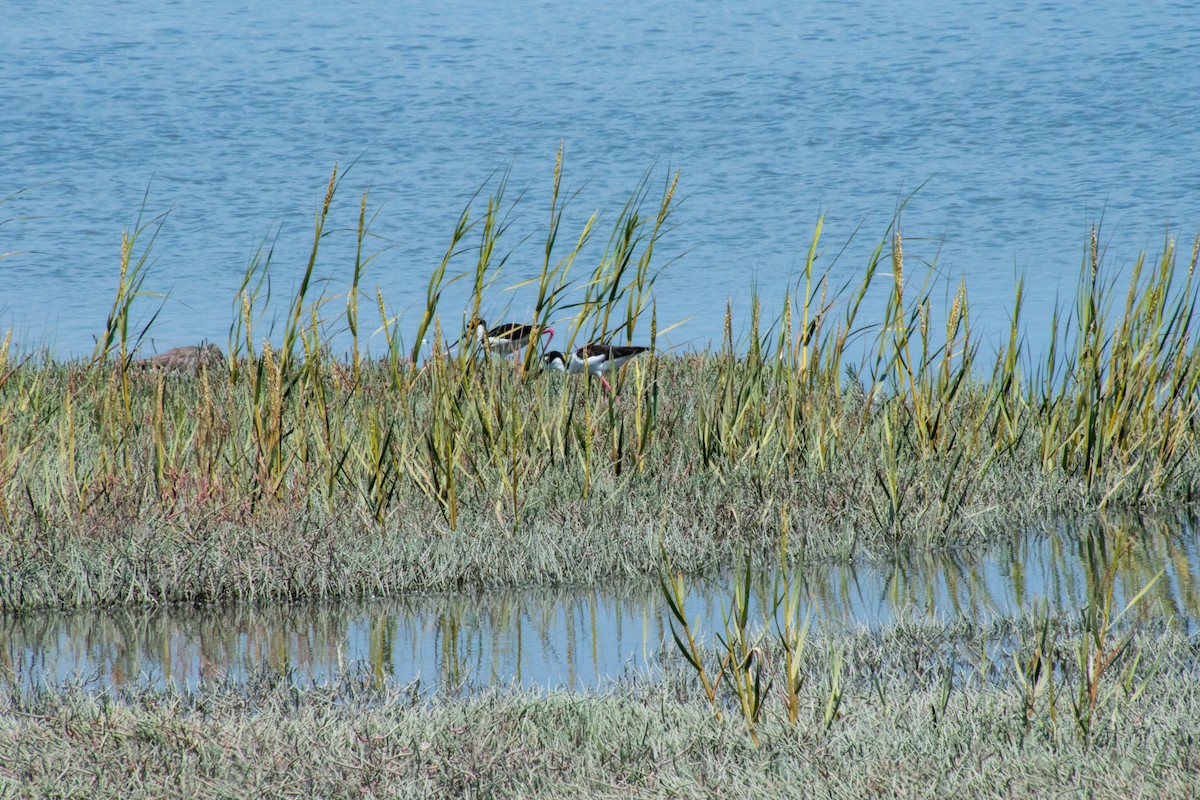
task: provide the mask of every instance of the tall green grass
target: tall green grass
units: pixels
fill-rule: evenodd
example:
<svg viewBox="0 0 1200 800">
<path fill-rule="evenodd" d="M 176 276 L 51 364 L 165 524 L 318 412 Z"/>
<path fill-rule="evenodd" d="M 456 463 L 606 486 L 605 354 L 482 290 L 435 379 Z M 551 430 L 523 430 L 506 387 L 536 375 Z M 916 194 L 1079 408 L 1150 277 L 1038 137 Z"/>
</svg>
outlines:
<svg viewBox="0 0 1200 800">
<path fill-rule="evenodd" d="M 315 274 L 334 270 L 319 259 L 342 177 L 336 167 L 318 204 L 312 246 L 277 342 L 259 338 L 271 248 L 259 249 L 237 294 L 225 366 L 172 377 L 139 371 L 131 365 L 130 309 L 144 294 L 147 244 L 157 222 L 124 238 L 121 277 L 109 320 L 91 361 L 61 364 L 21 357 L 8 336 L 0 350 L 0 520 L 14 565 L 55 541 L 81 542 L 87 531 L 142 527 L 237 525 L 254 532 L 299 519 L 302 526 L 361 525 L 362 536 L 522 535 L 556 524 L 602 542 L 616 525 L 639 536 L 638 553 L 654 553 L 659 529 L 680 528 L 712 553 L 733 554 L 735 538 L 774 548 L 776 509 L 786 506 L 795 525 L 814 531 L 814 552 L 847 554 L 859 548 L 964 541 L 1058 514 L 1171 507 L 1196 499 L 1200 355 L 1195 340 L 1196 245 L 1183 263 L 1170 238 L 1155 261 L 1138 258 L 1123 294 L 1107 281 L 1092 237 L 1074 299 L 1043 332 L 1048 352 L 1028 353 L 1022 319 L 1023 287 L 1015 286 L 1010 335 L 995 353 L 982 353 L 965 281 L 939 306 L 937 281 L 910 275 L 898 223 L 885 233 L 860 274 L 839 284 L 821 265 L 822 224 L 818 222 L 797 287 L 769 304 L 781 312 L 765 320 L 756 297 L 742 338 L 730 309 L 720 349 L 691 356 L 657 352 L 629 364 L 611 396 L 582 381 L 540 371 L 535 344 L 513 359 L 474 346 L 472 319 L 502 306 L 493 296 L 504 284 L 514 207 L 501 177 L 491 195 L 474 198 L 453 225 L 443 260 L 432 270 L 413 339 L 377 291 L 384 358 L 367 360 L 360 351 L 359 296 L 372 264 L 369 197 L 355 204 L 355 252 L 344 314 L 312 290 Z M 533 323 L 564 326 L 571 346 L 594 340 L 658 344 L 664 331 L 654 301 L 657 245 L 673 224 L 679 176 L 641 182 L 613 221 L 606 245 L 592 248 L 602 217 L 591 214 L 576 231 L 564 232 L 565 209 L 579 197 L 563 193 L 561 151 L 555 169 L 542 262 L 535 275 L 511 279 L 537 289 Z M 459 280 L 472 287 L 467 308 L 445 309 L 445 290 Z M 348 359 L 334 358 L 332 340 L 346 330 L 352 335 Z"/>
</svg>

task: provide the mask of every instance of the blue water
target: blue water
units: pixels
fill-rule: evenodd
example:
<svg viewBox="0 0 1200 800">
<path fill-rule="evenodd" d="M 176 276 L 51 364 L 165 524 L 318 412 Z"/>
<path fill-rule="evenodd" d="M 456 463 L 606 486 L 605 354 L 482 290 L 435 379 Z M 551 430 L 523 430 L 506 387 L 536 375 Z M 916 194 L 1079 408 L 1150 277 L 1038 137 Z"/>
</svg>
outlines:
<svg viewBox="0 0 1200 800">
<path fill-rule="evenodd" d="M 647 171 L 655 194 L 670 171 L 680 168 L 683 203 L 657 258 L 669 267 L 657 287 L 661 327 L 683 320 L 666 344 L 683 349 L 720 337 L 726 297 L 744 317 L 752 286 L 776 298 L 801 267 L 816 219 L 827 214 L 820 261 L 839 283 L 858 275 L 900 201 L 915 191 L 902 216 L 909 280 L 921 281 L 920 261 L 933 262 L 952 284 L 964 275 L 972 292 L 974 319 L 993 338 L 1005 330 L 1015 274 L 1026 273 L 1029 321 L 1045 321 L 1058 292 L 1071 292 L 1089 225 L 1102 221 L 1101 240 L 1113 271 L 1127 269 L 1140 250 L 1158 251 L 1168 228 L 1188 243 L 1200 224 L 1200 13 L 1190 2 L 1015 4 L 989 9 L 949 2 L 694 3 L 513 4 L 170 2 L 67 4 L 6 0 L 0 33 L 0 197 L 26 189 L 0 206 L 0 253 L 20 251 L 0 261 L 0 325 L 27 347 L 50 345 L 58 357 L 87 354 L 107 315 L 117 278 L 122 229 L 168 212 L 153 248 L 145 292 L 134 313 L 143 323 L 162 305 L 148 344 L 159 349 L 205 338 L 224 343 L 244 268 L 265 239 L 273 244 L 272 309 L 292 291 L 309 253 L 313 217 L 333 163 L 354 165 L 343 182 L 317 269 L 328 297 L 346 291 L 359 194 L 369 188 L 377 255 L 362 283 L 370 309 L 378 286 L 391 313 L 408 311 L 401 329 L 414 327 L 426 280 L 447 246 L 457 216 L 479 186 L 493 188 L 508 169 L 510 197 L 525 190 L 501 247 L 512 256 L 484 307 L 490 318 L 529 318 L 531 295 L 501 290 L 531 276 L 540 260 L 555 151 L 565 143 L 565 185 L 578 193 L 561 239 L 572 239 L 593 209 L 609 222 Z M 444 301 L 447 317 L 457 324 L 466 293 L 457 286 Z M 332 326 L 342 304 L 325 306 Z"/>
<path fill-rule="evenodd" d="M 0 617 L 0 693 L 80 680 L 95 688 L 140 684 L 194 687 L 208 680 L 243 681 L 261 669 L 286 670 L 300 683 L 327 683 L 348 670 L 366 668 L 379 682 L 401 687 L 417 681 L 423 691 L 513 686 L 584 689 L 604 688 L 627 673 L 653 676 L 665 659 L 675 659 L 669 611 L 656 578 L 585 588 L 472 591 L 443 594 L 417 594 L 346 604 L 235 605 L 213 608 L 172 607 L 32 613 Z M 810 614 L 815 631 L 886 629 L 900 621 L 932 624 L 971 621 L 983 626 L 1014 619 L 1019 630 L 1029 629 L 1028 615 L 1042 605 L 1073 618 L 1089 598 L 1089 572 L 1076 536 L 1060 532 L 1047 536 L 1019 535 L 1003 546 L 831 565 L 818 563 L 791 575 L 803 598 L 796 624 Z M 1114 614 L 1148 585 L 1144 598 L 1121 623 L 1167 619 L 1182 632 L 1193 634 L 1200 619 L 1200 554 L 1193 526 L 1179 520 L 1128 531 L 1132 547 L 1119 561 L 1114 591 Z M 724 630 L 723 613 L 732 607 L 732 576 L 686 581 L 684 610 L 696 636 L 707 643 Z M 780 586 L 768 571 L 753 580 L 751 629 L 763 630 L 762 609 L 774 608 Z M 1116 552 L 1117 530 L 1103 529 L 1110 549 L 1097 570 L 1102 575 Z M 994 642 L 1007 668 L 1006 643 Z"/>
</svg>

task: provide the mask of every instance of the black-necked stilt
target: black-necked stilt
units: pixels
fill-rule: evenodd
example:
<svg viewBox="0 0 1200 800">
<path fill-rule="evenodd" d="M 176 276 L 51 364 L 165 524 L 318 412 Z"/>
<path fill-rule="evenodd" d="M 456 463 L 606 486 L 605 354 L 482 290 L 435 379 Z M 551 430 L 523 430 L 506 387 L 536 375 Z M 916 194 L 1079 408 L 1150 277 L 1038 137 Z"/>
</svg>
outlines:
<svg viewBox="0 0 1200 800">
<path fill-rule="evenodd" d="M 610 393 L 612 389 L 604 377 L 604 373 L 615 371 L 631 359 L 649 349 L 643 346 L 622 346 L 591 343 L 580 348 L 573 353 L 567 370 L 573 374 L 585 372 L 600 377 L 603 385 Z"/>
<path fill-rule="evenodd" d="M 547 351 L 542 357 L 544 368 L 549 370 L 563 372 L 567 372 L 567 361 L 561 352 L 557 351 Z"/>
<path fill-rule="evenodd" d="M 519 354 L 529 343 L 531 338 L 547 335 L 546 346 L 552 340 L 554 333 L 554 328 L 512 323 L 505 323 L 488 329 L 485 320 L 477 317 L 474 328 L 476 338 L 483 346 Z"/>
<path fill-rule="evenodd" d="M 197 370 L 202 365 L 214 367 L 224 361 L 224 354 L 217 345 L 209 343 L 201 346 L 182 346 L 173 348 L 155 356 L 134 360 L 133 365 L 145 368 L 157 368 L 173 371 Z"/>
</svg>

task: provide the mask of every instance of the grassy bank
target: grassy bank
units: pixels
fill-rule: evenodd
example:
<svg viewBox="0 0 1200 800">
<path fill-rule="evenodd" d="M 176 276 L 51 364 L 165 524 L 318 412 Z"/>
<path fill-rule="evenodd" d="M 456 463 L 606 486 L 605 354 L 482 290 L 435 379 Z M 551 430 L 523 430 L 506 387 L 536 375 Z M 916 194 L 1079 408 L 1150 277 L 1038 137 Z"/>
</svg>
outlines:
<svg viewBox="0 0 1200 800">
<path fill-rule="evenodd" d="M 594 382 L 541 373 L 534 343 L 515 358 L 452 344 L 489 305 L 489 291 L 504 260 L 498 245 L 506 227 L 502 189 L 476 221 L 465 211 L 441 265 L 434 269 L 411 348 L 378 296 L 387 356 L 372 361 L 359 354 L 359 286 L 368 262 L 367 197 L 361 203 L 353 291 L 334 315 L 328 298 L 308 296 L 338 175 L 334 172 L 319 215 L 310 260 L 274 344 L 256 339 L 256 306 L 269 258 L 250 264 L 223 361 L 178 374 L 138 366 L 130 312 L 146 277 L 145 229 L 127 235 L 118 291 L 92 360 L 63 364 L 19 356 L 7 339 L 0 351 L 0 608 L 373 595 L 417 588 L 592 582 L 614 574 L 655 572 L 663 553 L 682 570 L 727 563 L 746 544 L 773 553 L 784 509 L 814 556 L 977 541 L 1050 519 L 1115 509 L 1149 511 L 1192 504 L 1200 488 L 1197 407 L 1200 402 L 1200 352 L 1194 332 L 1196 248 L 1181 259 L 1170 241 L 1155 262 L 1138 262 L 1126 292 L 1104 280 L 1093 235 L 1074 300 L 1055 317 L 1047 353 L 1025 353 L 1017 287 L 1010 338 L 994 353 L 981 352 L 966 284 L 939 305 L 932 286 L 906 278 L 902 237 L 890 230 L 854 283 L 838 288 L 820 270 L 819 224 L 800 280 L 773 321 L 754 315 L 737 341 L 731 317 L 721 347 L 696 355 L 652 355 L 631 362 L 609 396 Z M 533 323 L 566 329 L 569 346 L 597 340 L 657 345 L 653 253 L 673 211 L 674 182 L 647 211 L 644 185 L 619 215 L 601 259 L 590 273 L 571 272 L 594 228 L 594 217 L 562 253 L 557 179 L 551 218 Z M 443 329 L 442 293 L 453 280 L 472 282 L 472 301 Z M 346 358 L 331 357 L 332 329 L 354 335 Z M 476 262 L 458 274 L 452 268 L 464 252 Z"/>
<path fill-rule="evenodd" d="M 1200 472 L 1191 417 L 1181 421 L 1180 452 L 1151 467 L 1148 442 L 1104 457 L 1134 464 L 1104 470 L 1104 482 L 1089 489 L 1086 474 L 1043 458 L 1038 428 L 1057 424 L 1027 409 L 1019 436 L 964 438 L 946 451 L 924 451 L 912 431 L 912 411 L 900 398 L 868 404 L 865 395 L 846 392 L 811 399 L 811 410 L 765 423 L 760 449 L 703 462 L 704 435 L 713 420 L 705 411 L 727 368 L 742 369 L 745 362 L 662 357 L 647 360 L 625 385 L 618 405 L 578 382 L 547 376 L 522 382 L 509 364 L 492 364 L 473 376 L 492 401 L 466 401 L 449 463 L 434 454 L 427 399 L 417 388 L 401 394 L 388 387 L 385 368 L 364 369 L 353 388 L 331 379 L 320 388 L 326 411 L 313 413 L 302 396 L 280 410 L 288 430 L 280 476 L 269 480 L 259 459 L 251 377 L 130 375 L 124 396 L 113 370 L 73 366 L 27 370 L 11 378 L 4 397 L 14 405 L 22 399 L 21 384 L 38 390 L 45 414 L 13 416 L 0 434 L 14 457 L 4 486 L 5 536 L 0 548 L 0 606 L 10 610 L 42 606 L 380 595 L 408 589 L 595 582 L 609 575 L 656 572 L 663 543 L 673 564 L 691 571 L 729 562 L 746 542 L 767 552 L 776 549 L 780 509 L 786 506 L 812 557 L 1010 536 L 1020 526 L 1109 506 L 1151 509 L 1191 502 Z M 987 424 L 967 411 L 989 414 L 989 386 L 964 387 L 949 423 L 956 431 Z M 129 425 L 117 441 L 106 440 L 104 403 L 127 396 Z M 767 402 L 747 414 L 784 414 L 787 391 L 767 384 Z M 642 403 L 654 405 L 652 437 L 639 449 L 637 441 Z M 777 430 L 790 419 L 797 428 L 791 444 Z"/>
<path fill-rule="evenodd" d="M 0 796 L 177 797 L 264 796 L 584 796 L 941 796 L 1192 797 L 1200 774 L 1194 719 L 1200 711 L 1196 641 L 1159 629 L 1138 634 L 1131 646 L 1142 655 L 1126 687 L 1120 679 L 1088 738 L 1078 735 L 1070 707 L 1072 672 L 1053 670 L 1030 704 L 1026 686 L 1003 656 L 986 665 L 963 654 L 990 654 L 1004 637 L 1028 644 L 1037 634 L 1025 623 L 902 626 L 882 633 L 812 637 L 794 724 L 773 701 L 762 716 L 756 746 L 733 707 L 718 719 L 690 675 L 676 675 L 659 684 L 632 680 L 605 694 L 504 692 L 428 702 L 404 691 L 374 689 L 367 680 L 350 677 L 327 689 L 297 691 L 281 676 L 264 675 L 247 688 L 209 687 L 188 695 L 137 690 L 101 696 L 67 687 L 0 706 Z M 1068 652 L 1086 635 L 1064 629 L 1056 645 Z M 831 687 L 838 686 L 841 700 L 832 715 L 828 711 Z M 840 674 L 830 668 L 835 650 L 840 655 Z"/>
</svg>

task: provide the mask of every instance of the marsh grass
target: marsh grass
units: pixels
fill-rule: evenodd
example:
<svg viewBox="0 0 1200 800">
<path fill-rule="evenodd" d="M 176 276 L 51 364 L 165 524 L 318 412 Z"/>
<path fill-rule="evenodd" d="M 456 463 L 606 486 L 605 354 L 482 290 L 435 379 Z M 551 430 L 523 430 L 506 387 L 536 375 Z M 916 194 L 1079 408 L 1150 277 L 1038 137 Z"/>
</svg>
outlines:
<svg viewBox="0 0 1200 800">
<path fill-rule="evenodd" d="M 298 689 L 287 672 L 263 671 L 245 685 L 208 684 L 191 693 L 138 688 L 97 694 L 81 687 L 59 687 L 0 701 L 0 792 L 27 797 L 86 795 L 90 797 L 495 796 L 522 794 L 556 797 L 791 795 L 800 787 L 816 796 L 965 796 L 1192 797 L 1200 772 L 1193 722 L 1200 709 L 1196 643 L 1178 632 L 1147 630 L 1132 642 L 1160 664 L 1142 693 L 1126 698 L 1086 745 L 1072 737 L 1058 737 L 1042 717 L 1026 732 L 1019 688 L 962 670 L 966 679 L 948 685 L 938 664 L 948 633 L 967 650 L 986 648 L 985 629 L 968 623 L 951 632 L 932 625 L 815 637 L 803 667 L 813 681 L 798 693 L 800 715 L 795 725 L 769 708 L 758 725 L 758 745 L 748 737 L 737 714 L 718 719 L 686 675 L 668 674 L 660 683 L 629 676 L 601 694 L 504 690 L 428 699 L 411 687 L 381 688 L 370 672 L 350 670 L 327 687 Z M 834 724 L 826 725 L 829 651 L 843 653 L 839 678 L 843 698 Z M 1058 632 L 1068 649 L 1086 632 L 1070 626 Z M 1005 624 L 1023 631 L 1032 619 Z"/>
<path fill-rule="evenodd" d="M 1121 304 L 1089 244 L 1074 304 L 1052 324 L 1048 356 L 1025 352 L 1018 283 L 1008 340 L 993 354 L 981 354 L 966 284 L 958 285 L 940 330 L 931 277 L 918 287 L 906 265 L 898 222 L 878 244 L 860 276 L 837 287 L 820 267 L 822 224 L 816 226 L 801 279 L 775 319 L 763 319 L 756 299 L 745 336 L 735 340 L 732 310 L 719 351 L 692 354 L 655 353 L 627 365 L 610 396 L 588 382 L 538 371 L 534 344 L 514 360 L 473 344 L 473 319 L 494 310 L 493 288 L 503 286 L 515 200 L 506 199 L 506 179 L 464 209 L 430 282 L 412 343 L 377 292 L 385 354 L 377 360 L 360 354 L 358 292 L 372 262 L 369 197 L 356 204 L 351 290 L 341 311 L 313 286 L 342 174 L 335 168 L 317 208 L 312 248 L 276 342 L 258 337 L 272 252 L 265 243 L 250 263 L 237 298 L 225 366 L 166 376 L 132 368 L 130 309 L 143 291 L 150 224 L 126 237 L 114 309 L 90 362 L 61 364 L 19 356 L 8 337 L 0 350 L 0 564 L 8 582 L 0 607 L 12 609 L 45 605 L 353 595 L 379 587 L 448 585 L 438 570 L 403 568 L 401 577 L 358 573 L 368 563 L 396 565 L 396 553 L 428 549 L 468 560 L 443 566 L 462 582 L 579 581 L 619 572 L 655 573 L 663 544 L 676 567 L 690 571 L 778 550 L 777 510 L 785 507 L 814 557 L 975 541 L 1045 520 L 1109 510 L 1152 511 L 1194 502 L 1200 473 L 1196 426 L 1200 365 L 1194 328 L 1196 246 L 1182 267 L 1171 239 L 1151 269 L 1139 258 Z M 599 223 L 597 214 L 566 236 L 560 153 L 541 268 L 522 283 L 538 287 L 534 322 L 569 326 L 568 340 L 659 342 L 664 331 L 653 300 L 656 244 L 672 226 L 678 174 L 653 195 L 649 176 L 634 190 L 592 268 L 580 267 Z M 448 317 L 441 304 L 447 287 L 460 280 L 472 286 L 469 306 Z M 892 269 L 881 310 L 870 307 L 883 264 Z M 334 358 L 330 342 L 345 329 L 352 333 L 349 359 Z"/>
<path fill-rule="evenodd" d="M 1086 748 L 1091 745 L 1104 713 L 1110 713 L 1109 727 L 1115 731 L 1122 704 L 1135 700 L 1152 680 L 1158 662 L 1144 663 L 1141 650 L 1132 646 L 1138 623 L 1122 623 L 1150 594 L 1167 569 L 1160 569 L 1142 585 L 1131 587 L 1123 608 L 1116 608 L 1118 573 L 1134 546 L 1128 527 L 1093 528 L 1078 541 L 1078 559 L 1084 570 L 1086 594 L 1068 655 L 1055 645 L 1060 629 L 1071 627 L 1052 617 L 1046 602 L 1034 606 L 1031 641 L 998 657 L 989 653 L 985 640 L 978 663 L 981 683 L 994 661 L 1012 661 L 1025 735 L 1029 734 L 1043 694 L 1051 738 L 1057 740 L 1059 719 L 1058 696 L 1067 695 L 1078 741 Z M 781 514 L 779 565 L 770 592 L 753 603 L 755 579 L 762 570 L 754 566 L 749 552 L 734 572 L 729 600 L 722 603 L 723 628 L 711 632 L 713 655 L 704 653 L 709 634 L 687 618 L 684 609 L 683 579 L 664 554 L 660 581 L 676 655 L 682 657 L 719 721 L 725 708 L 736 708 L 752 743 L 760 744 L 759 729 L 768 706 L 779 704 L 789 725 L 798 724 L 798 695 L 813 671 L 801 672 L 799 665 L 811 657 L 807 651 L 811 615 L 819 600 L 811 590 L 806 598 L 799 572 L 793 573 L 788 556 L 788 522 L 785 508 Z M 827 731 L 840 719 L 845 696 L 842 645 L 829 644 L 823 667 L 826 677 L 821 723 Z M 967 679 L 957 676 L 953 649 L 936 682 L 940 692 L 928 709 L 934 725 L 944 718 L 954 683 Z M 808 608 L 802 624 L 798 614 L 802 601 Z M 876 682 L 878 697 L 886 707 L 886 695 Z M 778 679 L 784 690 L 773 695 L 772 688 Z M 770 647 L 769 631 L 778 633 Z"/>
</svg>

